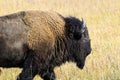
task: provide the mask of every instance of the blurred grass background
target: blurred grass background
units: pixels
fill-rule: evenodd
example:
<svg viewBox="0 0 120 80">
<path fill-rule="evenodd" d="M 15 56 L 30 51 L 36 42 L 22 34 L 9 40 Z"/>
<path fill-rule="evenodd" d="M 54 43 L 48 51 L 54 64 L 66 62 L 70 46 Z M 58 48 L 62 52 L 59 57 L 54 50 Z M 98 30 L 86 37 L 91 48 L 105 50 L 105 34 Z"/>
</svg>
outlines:
<svg viewBox="0 0 120 80">
<path fill-rule="evenodd" d="M 83 70 L 79 70 L 75 65 L 74 63 L 66 63 L 59 67 L 56 67 L 55 72 L 56 72 L 57 80 L 120 80 L 120 0 L 0 0 L 0 16 L 9 14 L 21 11 L 32 10 L 38 10 L 47 11 L 45 10 L 51 11 L 55 11 L 63 15 L 64 16 L 71 16 L 69 15 L 75 16 L 81 19 L 82 16 L 85 19 L 87 26 L 89 30 L 90 37 L 92 42 L 92 53 L 87 57 L 86 64 Z M 15 80 L 17 76 L 21 71 L 21 69 L 16 68 L 13 68 L 9 69 L 1 69 L 0 80 Z M 34 80 L 42 80 L 37 75 Z"/>
</svg>

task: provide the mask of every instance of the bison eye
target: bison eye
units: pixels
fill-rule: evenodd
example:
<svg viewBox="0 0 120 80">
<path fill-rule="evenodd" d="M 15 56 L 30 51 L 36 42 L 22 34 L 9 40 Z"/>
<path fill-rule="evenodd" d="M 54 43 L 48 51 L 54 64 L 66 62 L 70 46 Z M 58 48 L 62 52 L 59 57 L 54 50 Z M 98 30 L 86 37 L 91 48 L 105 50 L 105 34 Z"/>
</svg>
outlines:
<svg viewBox="0 0 120 80">
<path fill-rule="evenodd" d="M 69 36 L 70 39 L 73 39 L 74 37 L 73 33 L 70 33 Z"/>
</svg>

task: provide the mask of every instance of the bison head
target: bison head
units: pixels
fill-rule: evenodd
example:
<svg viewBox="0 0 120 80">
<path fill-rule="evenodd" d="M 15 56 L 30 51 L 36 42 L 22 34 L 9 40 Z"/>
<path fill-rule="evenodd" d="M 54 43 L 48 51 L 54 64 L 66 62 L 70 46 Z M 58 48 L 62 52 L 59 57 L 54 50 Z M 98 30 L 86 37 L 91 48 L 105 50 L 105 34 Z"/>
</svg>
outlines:
<svg viewBox="0 0 120 80">
<path fill-rule="evenodd" d="M 74 17 L 69 17 L 65 19 L 66 23 L 66 35 L 68 39 L 69 43 L 69 52 L 71 56 L 71 60 L 75 62 L 76 62 L 77 66 L 81 69 L 83 69 L 85 62 L 85 60 L 88 55 L 89 53 L 90 55 L 91 49 L 90 40 L 87 28 L 83 19 L 82 20 L 81 22 L 79 19 L 78 19 Z"/>
</svg>

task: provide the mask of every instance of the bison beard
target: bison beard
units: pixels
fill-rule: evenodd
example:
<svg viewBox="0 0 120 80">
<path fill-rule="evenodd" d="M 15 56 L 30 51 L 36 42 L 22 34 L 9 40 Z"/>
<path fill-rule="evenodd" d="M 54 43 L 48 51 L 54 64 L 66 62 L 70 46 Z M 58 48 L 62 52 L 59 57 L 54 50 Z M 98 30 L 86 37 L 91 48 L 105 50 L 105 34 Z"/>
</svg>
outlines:
<svg viewBox="0 0 120 80">
<path fill-rule="evenodd" d="M 18 67 L 23 68 L 22 72 L 20 74 L 17 79 L 18 80 L 33 80 L 33 79 L 37 74 L 41 76 L 44 80 L 54 80 L 56 79 L 54 71 L 55 66 L 59 66 L 67 61 L 69 62 L 70 61 L 75 62 L 77 66 L 81 69 L 84 67 L 86 56 L 91 53 L 91 48 L 89 36 L 87 28 L 83 19 L 81 21 L 78 19 L 74 17 L 64 17 L 57 13 L 53 12 L 33 11 L 27 11 L 25 12 L 21 12 L 14 14 L 6 16 L 0 17 L 0 56 L 0 67 L 8 67 L 6 68 L 13 67 Z"/>
</svg>

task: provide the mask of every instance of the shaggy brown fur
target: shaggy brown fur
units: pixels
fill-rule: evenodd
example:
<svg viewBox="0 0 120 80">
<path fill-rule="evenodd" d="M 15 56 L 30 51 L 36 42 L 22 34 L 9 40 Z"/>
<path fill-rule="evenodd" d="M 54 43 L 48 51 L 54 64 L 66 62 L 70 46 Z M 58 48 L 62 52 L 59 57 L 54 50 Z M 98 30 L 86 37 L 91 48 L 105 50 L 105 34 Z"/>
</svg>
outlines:
<svg viewBox="0 0 120 80">
<path fill-rule="evenodd" d="M 21 12 L 14 14 L 6 16 L 0 17 L 0 63 L 0 67 L 19 67 L 23 68 L 23 69 L 17 80 L 31 80 L 38 74 L 45 80 L 55 80 L 55 78 L 54 67 L 59 66 L 67 61 L 71 61 L 77 63 L 77 66 L 82 69 L 84 66 L 85 60 L 87 56 L 91 51 L 90 41 L 87 28 L 86 26 L 82 26 L 84 23 L 78 19 L 74 17 L 69 17 L 65 18 L 60 15 L 60 14 L 53 12 L 33 11 L 28 11 L 24 12 Z"/>
<path fill-rule="evenodd" d="M 41 58 L 41 59 L 46 60 L 46 58 L 47 58 L 49 54 L 47 53 L 49 49 L 50 50 L 53 49 L 55 44 L 55 39 L 57 36 L 61 36 L 64 35 L 65 22 L 64 21 L 59 15 L 55 13 L 45 12 L 38 12 L 40 11 L 34 12 L 35 11 L 31 12 L 26 12 L 26 14 L 23 20 L 24 20 L 24 21 L 30 28 L 28 32 L 27 38 L 28 44 L 30 48 L 31 49 L 35 51 L 35 53 L 37 53 L 41 52 L 40 54 L 36 54 L 42 57 Z M 40 45 L 45 45 L 43 46 L 38 46 Z"/>
</svg>

